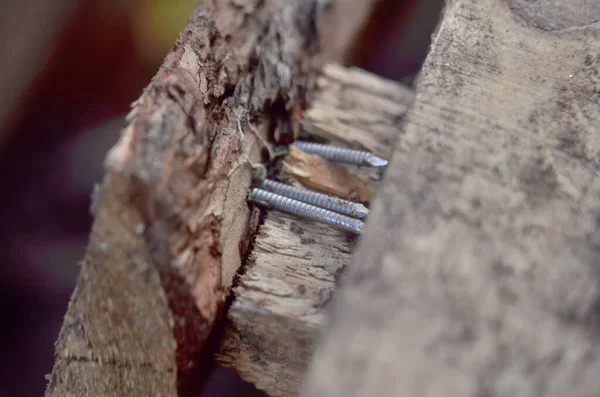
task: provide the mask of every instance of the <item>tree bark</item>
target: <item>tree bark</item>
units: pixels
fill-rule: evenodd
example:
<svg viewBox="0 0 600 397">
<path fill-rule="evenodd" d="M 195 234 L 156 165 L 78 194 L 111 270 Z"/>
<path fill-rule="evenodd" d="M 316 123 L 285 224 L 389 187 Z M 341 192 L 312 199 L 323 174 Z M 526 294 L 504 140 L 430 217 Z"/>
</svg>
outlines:
<svg viewBox="0 0 600 397">
<path fill-rule="evenodd" d="M 56 359 L 46 396 L 105 396 L 190 395 L 200 388 L 204 370 L 201 365 L 206 342 L 225 301 L 249 240 L 249 213 L 246 197 L 251 178 L 251 164 L 261 160 L 261 143 L 278 123 L 295 123 L 291 115 L 301 113 L 311 88 L 310 77 L 317 46 L 315 23 L 317 8 L 315 1 L 252 0 L 248 1 L 204 1 L 195 12 L 159 72 L 133 107 L 120 140 L 107 156 L 105 177 L 92 205 L 95 219 L 89 245 L 56 348 Z"/>
<path fill-rule="evenodd" d="M 450 0 L 417 85 L 416 94 L 361 239 L 333 310 L 333 317 L 313 361 L 302 396 L 342 396 L 593 396 L 600 391 L 600 351 L 598 326 L 600 245 L 600 161 L 599 54 L 598 50 L 600 6 L 598 2 L 531 2 L 523 0 Z"/>
</svg>

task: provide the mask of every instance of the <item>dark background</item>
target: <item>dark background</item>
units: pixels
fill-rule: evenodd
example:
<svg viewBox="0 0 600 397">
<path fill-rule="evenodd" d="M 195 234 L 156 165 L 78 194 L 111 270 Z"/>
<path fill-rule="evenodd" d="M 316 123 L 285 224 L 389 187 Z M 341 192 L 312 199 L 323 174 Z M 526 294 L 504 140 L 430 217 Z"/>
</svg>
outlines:
<svg viewBox="0 0 600 397">
<path fill-rule="evenodd" d="M 0 209 L 0 313 L 3 323 L 0 333 L 0 397 L 42 396 L 46 385 L 45 376 L 52 370 L 54 346 L 84 252 L 92 219 L 89 211 L 90 195 L 95 183 L 101 180 L 104 154 L 117 140 L 130 104 L 136 99 L 155 72 L 198 1 L 193 0 L 0 0 Z M 354 58 L 357 65 L 380 75 L 410 84 L 422 64 L 443 0 L 414 0 L 388 13 L 379 25 L 382 36 L 375 47 L 364 49 Z M 220 372 L 213 379 L 210 396 L 232 396 L 240 394 L 240 386 L 233 373 Z"/>
</svg>

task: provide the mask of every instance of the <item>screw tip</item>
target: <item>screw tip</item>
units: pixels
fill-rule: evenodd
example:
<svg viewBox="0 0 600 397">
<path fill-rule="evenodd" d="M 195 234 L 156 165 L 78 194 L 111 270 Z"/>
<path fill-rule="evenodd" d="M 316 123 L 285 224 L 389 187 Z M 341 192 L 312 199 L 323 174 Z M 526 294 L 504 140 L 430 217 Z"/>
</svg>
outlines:
<svg viewBox="0 0 600 397">
<path fill-rule="evenodd" d="M 370 155 L 365 159 L 366 164 L 372 167 L 383 167 L 388 165 L 389 164 L 388 160 L 386 160 L 382 158 L 375 155 Z"/>
<path fill-rule="evenodd" d="M 369 209 L 363 205 L 361 204 L 356 204 L 353 209 L 353 214 L 358 218 L 363 219 L 361 218 L 366 218 L 369 213 Z"/>
<path fill-rule="evenodd" d="M 363 233 L 364 225 L 365 227 L 364 223 L 359 224 L 356 228 L 355 233 L 359 234 L 359 235 Z"/>
</svg>

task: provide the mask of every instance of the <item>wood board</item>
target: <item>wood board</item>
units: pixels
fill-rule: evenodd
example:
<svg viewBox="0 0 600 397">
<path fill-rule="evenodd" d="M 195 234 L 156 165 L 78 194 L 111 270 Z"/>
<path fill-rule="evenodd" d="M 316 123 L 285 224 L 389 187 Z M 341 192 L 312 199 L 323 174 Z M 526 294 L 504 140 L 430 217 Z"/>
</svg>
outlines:
<svg viewBox="0 0 600 397">
<path fill-rule="evenodd" d="M 599 75 L 600 3 L 582 0 L 571 2 L 531 2 L 523 0 L 449 0 L 417 85 L 414 103 L 410 108 L 392 158 L 333 311 L 332 320 L 313 360 L 302 396 L 512 396 L 593 396 L 600 391 L 600 355 L 598 321 L 600 246 L 600 136 Z"/>
</svg>

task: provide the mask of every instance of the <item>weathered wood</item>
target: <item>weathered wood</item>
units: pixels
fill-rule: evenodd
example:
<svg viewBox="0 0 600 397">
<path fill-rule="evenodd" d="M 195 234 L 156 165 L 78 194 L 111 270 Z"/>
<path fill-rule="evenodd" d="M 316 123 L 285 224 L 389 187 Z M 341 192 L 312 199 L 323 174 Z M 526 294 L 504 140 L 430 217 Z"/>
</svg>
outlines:
<svg viewBox="0 0 600 397">
<path fill-rule="evenodd" d="M 266 135 L 270 123 L 293 112 L 301 112 L 310 89 L 308 83 L 316 40 L 314 24 L 316 6 L 313 1 L 238 1 L 204 1 L 196 11 L 155 78 L 134 106 L 120 140 L 107 157 L 105 178 L 94 204 L 95 220 L 89 246 L 56 348 L 56 361 L 46 396 L 101 396 L 194 395 L 202 381 L 203 349 L 214 322 L 225 301 L 247 245 L 249 213 L 246 196 L 251 177 L 251 163 L 260 161 L 261 145 L 247 123 L 254 123 L 252 130 Z"/>
<path fill-rule="evenodd" d="M 268 214 L 255 243 L 255 248 L 249 260 L 246 271 L 235 290 L 235 299 L 228 313 L 228 324 L 221 349 L 217 358 L 221 365 L 234 368 L 246 380 L 254 383 L 257 388 L 268 392 L 269 396 L 289 396 L 297 393 L 317 336 L 325 314 L 324 309 L 336 287 L 336 277 L 350 261 L 350 248 L 345 233 L 333 229 L 329 226 L 273 211 Z"/>
<path fill-rule="evenodd" d="M 419 3 L 419 0 L 327 0 L 322 2 L 329 8 L 329 12 L 324 15 L 320 24 L 324 52 L 328 59 L 346 66 L 357 65 L 364 67 L 368 64 L 367 60 L 372 56 L 380 44 L 388 39 L 390 31 L 395 26 L 401 25 L 408 16 L 415 5 Z"/>
<path fill-rule="evenodd" d="M 413 98 L 412 91 L 402 85 L 396 84 L 361 70 L 353 68 L 344 68 L 336 64 L 331 63 L 324 66 L 323 70 L 316 82 L 316 90 L 311 106 L 306 112 L 302 121 L 303 130 L 311 135 L 328 140 L 333 144 L 371 151 L 384 158 L 390 158 L 398 130 L 397 126 Z M 289 155 L 284 162 L 283 171 L 284 177 L 291 177 L 307 188 L 368 204 L 373 198 L 375 193 L 375 184 L 368 176 L 379 176 L 378 170 L 360 169 L 329 162 L 318 156 L 303 152 L 292 147 Z"/>
<path fill-rule="evenodd" d="M 317 90 L 311 106 L 307 111 L 302 122 L 303 129 L 313 135 L 330 140 L 335 144 L 349 145 L 354 148 L 370 150 L 380 157 L 390 158 L 398 131 L 397 126 L 412 100 L 413 96 L 412 91 L 407 88 L 358 69 L 352 68 L 344 68 L 335 64 L 326 64 L 316 83 Z"/>
<path fill-rule="evenodd" d="M 349 263 L 351 245 L 346 234 L 326 225 L 275 212 L 269 212 L 256 240 L 254 250 L 238 285 L 234 290 L 234 300 L 228 312 L 228 321 L 217 359 L 222 365 L 235 368 L 241 376 L 272 396 L 291 396 L 297 394 L 325 316 L 326 306 L 332 297 L 343 268 Z M 329 65 L 317 82 L 318 90 L 302 121 L 303 125 L 318 125 L 321 131 L 334 131 L 338 140 L 347 145 L 351 139 L 362 147 L 379 146 L 375 137 L 388 132 L 382 139 L 392 142 L 398 130 L 393 128 L 398 122 L 412 96 L 411 92 L 396 84 L 382 80 L 366 72 Z M 319 180 L 323 191 L 339 190 L 343 196 L 352 180 L 358 181 L 356 186 L 364 190 L 363 180 L 356 180 L 356 172 L 293 149 L 286 162 L 296 155 L 309 157 L 314 161 L 307 166 L 308 177 L 297 179 L 302 183 Z M 379 120 L 380 131 L 365 129 L 362 135 L 351 134 L 363 117 L 363 110 L 370 107 L 372 119 Z M 344 179 L 327 179 L 322 176 L 331 174 L 337 167 L 346 171 Z M 338 117 L 313 119 L 322 108 L 332 110 Z M 368 83 L 370 103 L 361 102 L 362 83 Z M 386 152 L 382 149 L 381 155 L 389 156 L 392 149 L 391 145 Z M 319 170 L 309 165 L 314 163 L 320 164 Z M 285 172 L 285 177 L 298 176 Z M 385 104 L 376 107 L 372 103 Z M 376 183 L 371 181 L 373 190 Z"/>
<path fill-rule="evenodd" d="M 420 78 L 414 102 L 407 115 L 404 126 L 346 278 L 333 309 L 333 316 L 312 364 L 303 396 L 593 396 L 600 392 L 600 355 L 598 309 L 600 298 L 600 177 L 598 157 L 600 150 L 600 108 L 597 97 L 600 87 L 600 3 L 591 1 L 559 2 L 532 2 L 524 0 L 450 0 Z"/>
</svg>

